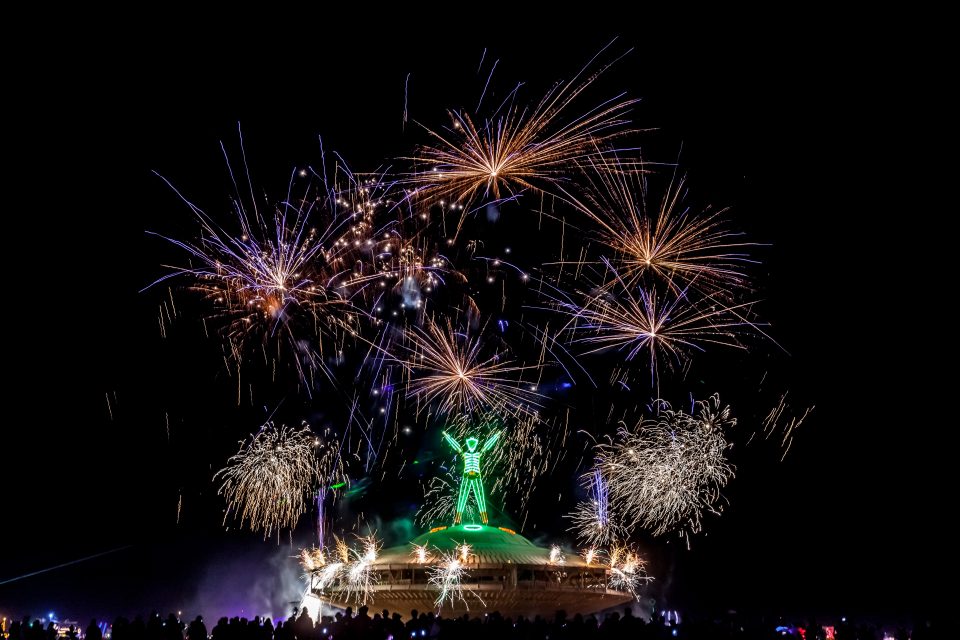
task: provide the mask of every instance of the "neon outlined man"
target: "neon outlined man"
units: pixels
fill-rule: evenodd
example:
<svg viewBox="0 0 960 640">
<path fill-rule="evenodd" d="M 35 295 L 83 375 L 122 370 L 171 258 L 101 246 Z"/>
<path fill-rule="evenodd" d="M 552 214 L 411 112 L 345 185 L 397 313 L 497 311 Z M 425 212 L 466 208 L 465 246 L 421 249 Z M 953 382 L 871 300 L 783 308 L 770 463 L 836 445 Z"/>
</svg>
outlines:
<svg viewBox="0 0 960 640">
<path fill-rule="evenodd" d="M 496 432 L 489 437 L 478 452 L 479 439 L 471 436 L 466 439 L 466 450 L 444 430 L 443 435 L 446 440 L 456 451 L 463 458 L 464 464 L 463 474 L 457 500 L 454 524 L 461 524 L 462 515 L 470 494 L 472 491 L 476 500 L 481 520 L 484 524 L 488 524 L 488 517 L 484 491 L 481 474 L 480 461 L 481 454 L 487 452 L 495 443 L 499 437 L 501 432 Z"/>
</svg>

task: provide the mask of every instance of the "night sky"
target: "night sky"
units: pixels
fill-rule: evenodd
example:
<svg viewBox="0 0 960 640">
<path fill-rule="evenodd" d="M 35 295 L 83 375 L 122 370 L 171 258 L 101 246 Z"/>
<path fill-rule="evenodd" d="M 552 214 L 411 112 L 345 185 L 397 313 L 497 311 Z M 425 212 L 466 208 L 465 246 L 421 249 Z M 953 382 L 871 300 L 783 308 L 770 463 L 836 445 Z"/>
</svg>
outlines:
<svg viewBox="0 0 960 640">
<path fill-rule="evenodd" d="M 473 107 L 487 77 L 475 73 L 484 48 L 497 65 L 498 91 L 526 81 L 529 100 L 571 75 L 615 35 L 617 51 L 633 50 L 590 89 L 597 99 L 624 91 L 643 100 L 631 112 L 646 157 L 681 164 L 696 202 L 731 207 L 730 219 L 756 243 L 759 309 L 781 349 L 766 341 L 749 356 L 722 356 L 696 379 L 672 389 L 675 400 L 719 390 L 735 405 L 743 429 L 752 429 L 786 388 L 794 411 L 816 405 L 782 464 L 775 446 L 733 451 L 739 473 L 725 492 L 730 504 L 687 547 L 680 539 L 641 540 L 652 561 L 656 594 L 679 609 L 831 615 L 860 613 L 910 615 L 931 610 L 945 536 L 928 527 L 938 509 L 936 458 L 928 452 L 935 428 L 918 345 L 912 318 L 926 304 L 889 251 L 900 233 L 863 193 L 880 187 L 865 166 L 876 159 L 860 139 L 871 116 L 852 97 L 861 93 L 859 56 L 829 29 L 753 32 L 743 28 L 697 34 L 675 23 L 635 27 L 479 28 L 372 30 L 361 24 L 324 29 L 308 37 L 251 37 L 199 30 L 154 37 L 97 34 L 60 39 L 63 54 L 52 68 L 24 61 L 11 78 L 23 112 L 7 126 L 22 160 L 7 215 L 8 320 L 5 335 L 7 423 L 0 464 L 3 523 L 0 581 L 97 553 L 127 547 L 103 557 L 0 586 L 0 614 L 42 614 L 52 610 L 73 619 L 238 602 L 209 595 L 277 572 L 296 576 L 293 546 L 220 526 L 223 506 L 209 477 L 264 418 L 266 404 L 292 419 L 307 411 L 289 390 L 271 390 L 253 406 L 237 406 L 215 340 L 206 340 L 197 322 L 183 317 L 162 340 L 156 315 L 167 289 L 140 291 L 180 257 L 147 229 L 190 239 L 197 224 L 154 170 L 214 215 L 227 213 L 229 187 L 219 141 L 236 150 L 239 121 L 253 173 L 263 187 L 278 195 L 293 168 L 319 163 L 320 147 L 339 152 L 355 170 L 372 170 L 425 139 L 413 119 L 440 126 L 446 107 Z M 384 534 L 420 500 L 416 483 L 398 484 L 345 509 L 379 510 Z M 549 498 L 533 506 L 529 538 L 573 540 Z M 572 469 L 552 480 L 568 498 L 576 492 Z M 565 402 L 589 402 L 593 390 L 575 387 Z M 315 402 L 304 417 L 321 420 L 335 413 Z M 409 72 L 409 122 L 403 130 L 404 82 Z M 766 395 L 755 393 L 762 372 L 771 371 Z M 419 443 L 403 450 L 412 457 L 435 445 Z M 294 543 L 310 539 L 307 517 Z"/>
</svg>

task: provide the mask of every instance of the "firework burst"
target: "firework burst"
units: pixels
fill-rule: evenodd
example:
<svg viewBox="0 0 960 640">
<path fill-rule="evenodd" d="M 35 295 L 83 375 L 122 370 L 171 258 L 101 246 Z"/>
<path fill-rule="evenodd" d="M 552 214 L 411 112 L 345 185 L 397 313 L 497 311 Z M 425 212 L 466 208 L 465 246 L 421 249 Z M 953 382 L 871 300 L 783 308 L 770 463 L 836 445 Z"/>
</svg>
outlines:
<svg viewBox="0 0 960 640">
<path fill-rule="evenodd" d="M 548 560 L 549 564 L 554 565 L 561 565 L 565 564 L 565 556 L 562 552 L 561 547 L 557 544 L 552 545 L 549 553 Z"/>
<path fill-rule="evenodd" d="M 729 230 L 724 219 L 725 211 L 706 211 L 698 216 L 683 205 L 685 194 L 685 179 L 671 179 L 658 205 L 649 206 L 648 175 L 626 170 L 610 171 L 607 163 L 587 171 L 588 185 L 580 191 L 583 196 L 565 190 L 564 198 L 597 226 L 601 240 L 611 252 L 619 275 L 608 282 L 615 287 L 619 278 L 630 289 L 662 282 L 678 294 L 688 285 L 708 295 L 719 295 L 745 288 L 749 283 L 743 267 L 754 262 L 745 251 L 753 244 L 742 241 L 742 235 Z"/>
<path fill-rule="evenodd" d="M 571 81 L 555 84 L 534 107 L 525 107 L 516 103 L 516 88 L 490 118 L 480 121 L 463 111 L 450 111 L 451 125 L 442 131 L 427 130 L 433 142 L 423 146 L 412 160 L 428 169 L 412 174 L 412 180 L 422 198 L 468 203 L 480 198 L 496 200 L 514 196 L 525 190 L 555 192 L 554 187 L 568 175 L 575 162 L 596 158 L 600 167 L 605 154 L 598 149 L 626 132 L 627 113 L 636 101 L 617 96 L 572 116 L 571 105 L 604 69 L 585 77 L 589 63 Z"/>
<path fill-rule="evenodd" d="M 418 545 L 414 544 L 413 547 L 412 554 L 414 561 L 418 564 L 429 564 L 433 559 L 433 557 L 429 550 L 427 545 Z"/>
<path fill-rule="evenodd" d="M 482 599 L 474 592 L 463 587 L 463 581 L 468 575 L 466 568 L 466 560 L 469 556 L 469 548 L 466 544 L 461 546 L 453 553 L 441 553 L 437 563 L 428 569 L 428 581 L 431 586 L 439 591 L 435 604 L 438 610 L 446 603 L 453 607 L 458 600 L 469 610 L 469 604 L 466 597 L 467 594 L 477 599 L 483 605 Z"/>
<path fill-rule="evenodd" d="M 725 432 L 736 424 L 728 406 L 720 407 L 718 396 L 714 395 L 707 400 L 695 402 L 693 414 L 672 410 L 668 404 L 661 402 L 657 416 L 643 420 L 634 428 L 621 427 L 613 444 L 599 446 L 599 465 L 609 482 L 611 502 L 616 504 L 627 527 L 640 526 L 658 536 L 674 529 L 694 533 L 700 531 L 702 512 L 716 512 L 721 490 L 733 476 L 734 471 L 727 459 L 728 443 Z"/>
<path fill-rule="evenodd" d="M 501 351 L 488 352 L 487 346 L 479 336 L 473 337 L 454 330 L 450 321 L 443 326 L 427 318 L 424 328 L 413 327 L 406 334 L 402 348 L 405 352 L 404 360 L 397 359 L 409 374 L 408 391 L 422 406 L 435 405 L 437 413 L 442 415 L 457 414 L 473 415 L 492 410 L 515 414 L 539 407 L 545 397 L 537 391 L 536 384 L 523 381 L 520 376 L 538 373 L 542 365 L 527 365 L 519 364 Z"/>
<path fill-rule="evenodd" d="M 581 554 L 585 563 L 589 566 L 597 562 L 599 558 L 597 550 L 594 548 L 589 548 L 584 550 Z"/>
<path fill-rule="evenodd" d="M 301 565 L 306 572 L 313 572 L 318 570 L 326 565 L 326 557 L 323 549 L 316 547 L 302 549 L 299 555 Z"/>
<path fill-rule="evenodd" d="M 758 327 L 745 316 L 753 303 L 726 306 L 716 301 L 694 302 L 685 289 L 665 299 L 654 289 L 631 289 L 607 261 L 607 266 L 617 285 L 617 292 L 605 288 L 591 295 L 582 307 L 566 301 L 556 300 L 557 309 L 570 317 L 562 332 L 570 336 L 570 344 L 587 346 L 584 355 L 613 350 L 623 353 L 627 362 L 645 352 L 649 361 L 651 381 L 655 381 L 659 363 L 676 364 L 698 352 L 705 351 L 708 345 L 719 345 L 742 349 L 746 348 L 739 337 Z"/>
<path fill-rule="evenodd" d="M 360 537 L 360 545 L 356 548 L 350 549 L 351 562 L 345 566 L 342 573 L 345 578 L 346 599 L 353 599 L 359 604 L 364 604 L 370 599 L 372 587 L 377 584 L 377 575 L 372 569 L 372 565 L 376 561 L 381 544 L 374 535 Z"/>
<path fill-rule="evenodd" d="M 617 519 L 610 514 L 609 489 L 601 468 L 597 467 L 591 472 L 580 478 L 587 489 L 590 496 L 588 500 L 581 501 L 569 516 L 573 523 L 572 529 L 576 532 L 577 539 L 593 546 L 608 544 L 621 537 L 623 533 Z"/>
<path fill-rule="evenodd" d="M 323 478 L 321 465 L 315 451 L 317 440 L 308 426 L 297 429 L 276 426 L 268 422 L 247 442 L 242 443 L 239 452 L 228 460 L 228 465 L 214 476 L 223 480 L 219 493 L 225 496 L 227 503 L 225 519 L 233 514 L 255 531 L 263 531 L 265 537 L 283 528 L 292 529 L 310 504 L 314 489 Z"/>
<path fill-rule="evenodd" d="M 202 295 L 211 307 L 210 319 L 220 326 L 228 352 L 237 365 L 255 355 L 274 362 L 290 360 L 302 381 L 311 383 L 317 371 L 331 376 L 327 361 L 338 361 L 347 343 L 358 337 L 364 313 L 357 303 L 367 286 L 383 275 L 371 266 L 383 243 L 374 219 L 377 207 L 385 204 L 372 190 L 347 173 L 346 187 L 329 186 L 324 179 L 318 189 L 305 170 L 292 174 L 286 198 L 264 211 L 254 195 L 249 172 L 245 170 L 250 196 L 242 197 L 231 167 L 236 195 L 233 199 L 234 224 L 228 230 L 171 186 L 189 207 L 200 224 L 199 239 L 188 241 L 155 234 L 188 253 L 190 266 L 167 266 L 170 272 L 150 286 L 174 277 L 187 281 L 187 288 Z M 305 184 L 297 195 L 292 194 L 298 179 Z"/>
<path fill-rule="evenodd" d="M 608 579 L 608 584 L 611 589 L 630 593 L 639 601 L 639 588 L 653 579 L 646 574 L 646 561 L 635 550 L 630 547 L 620 545 L 612 548 L 610 552 L 610 569 Z"/>
<path fill-rule="evenodd" d="M 334 562 L 326 565 L 317 571 L 313 583 L 313 587 L 322 592 L 328 589 L 337 582 L 341 578 L 346 566 L 343 562 Z"/>
</svg>

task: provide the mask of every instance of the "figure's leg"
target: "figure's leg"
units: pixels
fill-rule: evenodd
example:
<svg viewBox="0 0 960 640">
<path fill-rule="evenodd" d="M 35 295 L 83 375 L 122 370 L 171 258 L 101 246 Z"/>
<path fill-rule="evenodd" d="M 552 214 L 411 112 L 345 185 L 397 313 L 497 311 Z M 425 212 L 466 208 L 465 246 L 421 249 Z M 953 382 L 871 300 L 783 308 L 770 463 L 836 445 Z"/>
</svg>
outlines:
<svg viewBox="0 0 960 640">
<path fill-rule="evenodd" d="M 464 477 L 461 482 L 457 501 L 454 521 L 454 525 L 460 524 L 465 506 L 469 496 L 470 488 L 470 481 L 468 478 Z"/>
<path fill-rule="evenodd" d="M 483 524 L 488 524 L 488 518 L 483 485 L 482 481 L 479 477 L 473 480 L 475 497 L 477 502 L 481 520 Z"/>
</svg>

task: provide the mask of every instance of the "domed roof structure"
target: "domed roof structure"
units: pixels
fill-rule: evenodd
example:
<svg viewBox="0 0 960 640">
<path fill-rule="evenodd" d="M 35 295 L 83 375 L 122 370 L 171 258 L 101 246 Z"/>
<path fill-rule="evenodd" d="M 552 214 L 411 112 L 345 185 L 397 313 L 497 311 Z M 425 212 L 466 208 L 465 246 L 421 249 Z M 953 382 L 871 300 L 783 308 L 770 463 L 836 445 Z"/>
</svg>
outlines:
<svg viewBox="0 0 960 640">
<path fill-rule="evenodd" d="M 498 611 L 501 615 L 550 616 L 561 609 L 569 613 L 591 613 L 633 600 L 633 593 L 611 589 L 611 572 L 617 572 L 617 584 L 625 584 L 623 578 L 633 571 L 574 557 L 567 560 L 556 550 L 539 547 L 511 529 L 489 525 L 483 480 L 481 459 L 497 442 L 501 432 L 497 431 L 482 441 L 471 435 L 462 444 L 445 431 L 442 436 L 463 460 L 463 473 L 451 526 L 438 526 L 403 545 L 377 552 L 371 541 L 353 563 L 348 562 L 349 551 L 342 549 L 342 563 L 323 564 L 313 571 L 311 590 L 319 598 L 337 606 L 360 604 L 401 613 L 434 610 L 444 615 L 459 615 L 468 611 Z M 482 524 L 462 524 L 465 505 L 472 497 Z"/>
<path fill-rule="evenodd" d="M 551 550 L 534 544 L 523 536 L 507 528 L 477 524 L 435 527 L 404 545 L 383 549 L 369 565 L 370 584 L 362 593 L 343 581 L 315 590 L 317 596 L 335 606 L 365 604 L 374 609 L 386 609 L 407 614 L 410 610 L 437 611 L 445 616 L 458 615 L 466 612 L 497 611 L 503 615 L 551 616 L 560 608 L 570 614 L 594 612 L 628 602 L 633 594 L 608 588 L 610 568 L 604 564 L 587 562 L 578 556 L 566 558 L 551 555 Z M 438 605 L 439 588 L 430 582 L 430 574 L 451 558 L 457 558 L 464 571 L 456 597 L 446 599 Z"/>
<path fill-rule="evenodd" d="M 427 548 L 434 555 L 438 552 L 458 553 L 464 544 L 469 548 L 469 566 L 479 566 L 509 563 L 528 565 L 539 565 L 550 564 L 550 550 L 535 545 L 523 536 L 507 528 L 474 524 L 437 527 L 411 540 L 408 544 L 382 550 L 375 564 L 408 563 L 415 560 L 413 553 L 417 546 Z M 588 566 L 581 558 L 566 559 L 562 566 Z"/>
</svg>

